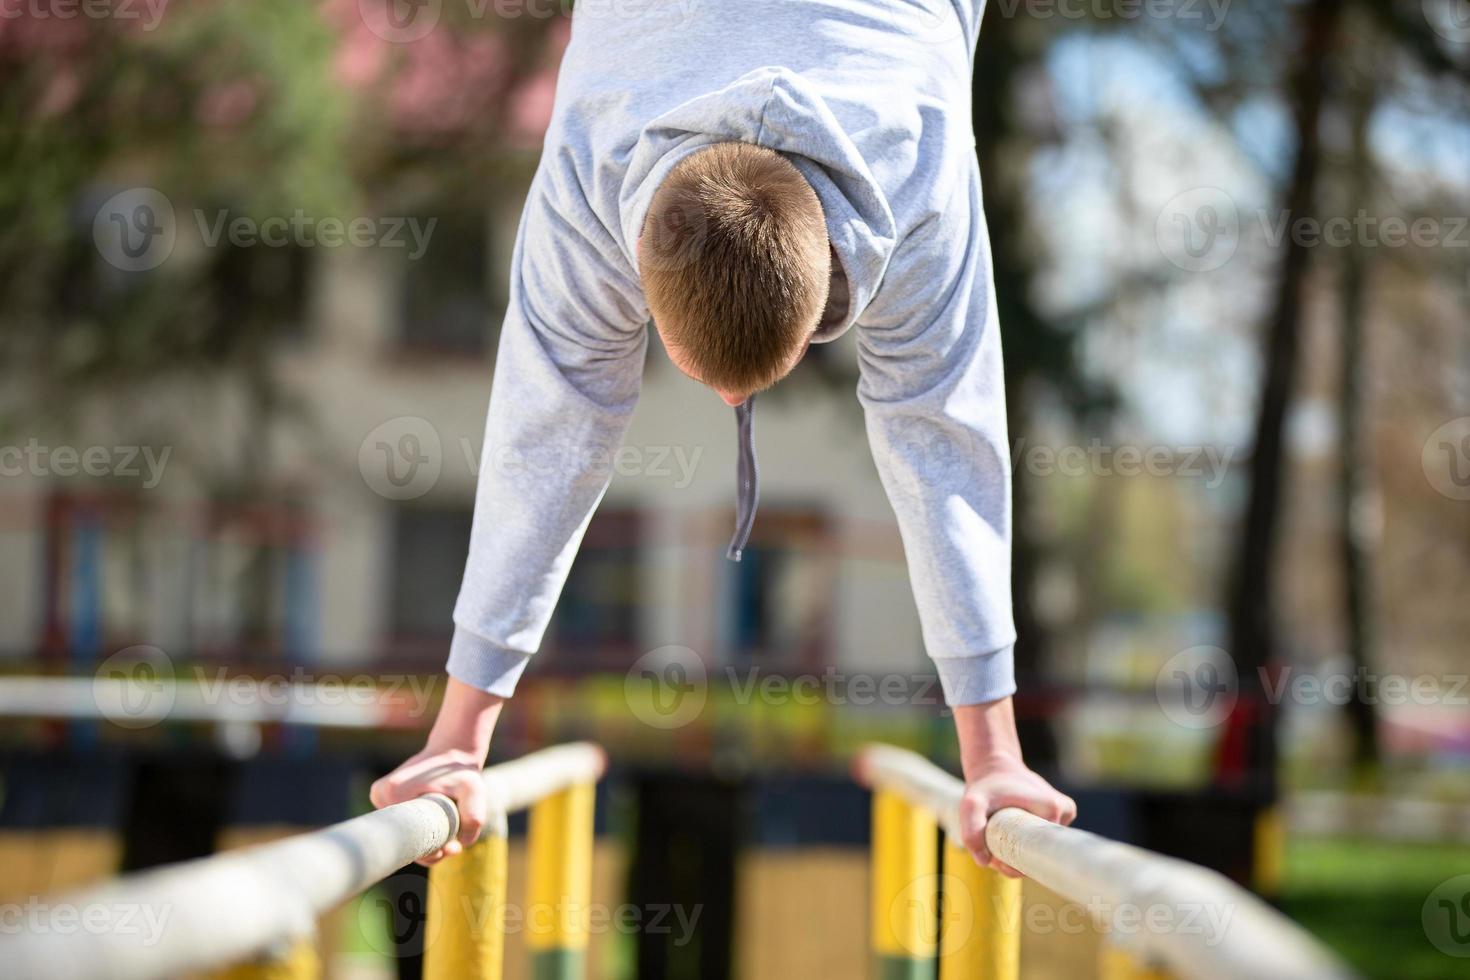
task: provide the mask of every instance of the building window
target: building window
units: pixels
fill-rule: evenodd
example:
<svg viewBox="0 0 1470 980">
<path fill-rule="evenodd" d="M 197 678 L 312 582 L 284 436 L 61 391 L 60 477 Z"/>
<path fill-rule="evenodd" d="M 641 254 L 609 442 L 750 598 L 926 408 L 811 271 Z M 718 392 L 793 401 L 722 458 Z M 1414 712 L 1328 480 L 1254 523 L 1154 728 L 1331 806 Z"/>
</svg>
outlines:
<svg viewBox="0 0 1470 980">
<path fill-rule="evenodd" d="M 824 513 L 814 508 L 761 508 L 752 537 L 741 562 L 728 565 L 729 605 L 727 644 L 737 662 L 758 662 L 774 668 L 808 668 L 825 666 L 830 660 L 836 573 L 833 530 Z"/>
<path fill-rule="evenodd" d="M 469 546 L 473 517 L 472 508 L 437 509 L 405 506 L 394 511 L 391 628 L 394 646 L 444 656 L 454 628 L 452 616 L 462 579 Z"/>
<path fill-rule="evenodd" d="M 405 256 L 400 344 L 404 350 L 434 355 L 479 355 L 489 351 L 494 328 L 504 311 L 505 299 L 495 285 L 502 278 L 493 274 L 504 260 L 492 245 L 491 224 L 484 212 L 473 209 L 421 216 L 418 220 L 424 229 L 433 221 L 422 256 Z"/>
<path fill-rule="evenodd" d="M 315 546 L 302 510 L 290 504 L 213 501 L 185 511 L 145 509 L 135 497 L 57 493 L 48 500 L 45 558 L 45 649 L 83 663 L 106 652 L 137 643 L 162 646 L 171 656 L 298 660 L 314 653 L 317 618 Z"/>
<path fill-rule="evenodd" d="M 548 645 L 558 667 L 624 669 L 636 658 L 639 641 L 639 621 L 642 608 L 641 566 L 642 554 L 640 515 L 634 511 L 603 508 L 593 517 L 568 577 L 551 626 Z"/>
</svg>

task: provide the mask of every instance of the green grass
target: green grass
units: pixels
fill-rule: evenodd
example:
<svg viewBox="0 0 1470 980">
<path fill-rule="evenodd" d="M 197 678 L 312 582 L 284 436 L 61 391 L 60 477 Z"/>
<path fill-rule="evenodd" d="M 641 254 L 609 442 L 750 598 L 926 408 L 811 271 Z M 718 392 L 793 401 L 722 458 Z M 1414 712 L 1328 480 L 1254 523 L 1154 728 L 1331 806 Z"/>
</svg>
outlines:
<svg viewBox="0 0 1470 980">
<path fill-rule="evenodd" d="M 1470 975 L 1470 958 L 1452 956 L 1436 948 L 1426 935 L 1421 918 L 1425 902 L 1438 885 L 1456 876 L 1470 874 L 1470 846 L 1386 843 L 1378 841 L 1292 838 L 1288 845 L 1282 909 L 1334 949 L 1365 976 L 1374 980 L 1462 980 Z"/>
</svg>

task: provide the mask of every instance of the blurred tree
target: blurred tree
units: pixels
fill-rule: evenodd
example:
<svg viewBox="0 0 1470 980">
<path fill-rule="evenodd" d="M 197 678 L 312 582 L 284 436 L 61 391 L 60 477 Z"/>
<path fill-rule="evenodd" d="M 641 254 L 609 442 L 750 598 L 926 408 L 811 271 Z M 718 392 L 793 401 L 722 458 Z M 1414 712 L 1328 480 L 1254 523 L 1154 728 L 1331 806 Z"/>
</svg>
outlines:
<svg viewBox="0 0 1470 980">
<path fill-rule="evenodd" d="M 1037 277 L 1045 266 L 1026 189 L 1029 163 L 1039 147 L 1055 138 L 1045 115 L 1025 114 L 1024 107 L 1038 102 L 1036 87 L 1053 29 L 1036 19 L 1007 15 L 1002 5 L 990 4 L 980 36 L 972 85 L 972 116 L 983 189 L 1005 359 L 1008 422 L 1013 446 L 1024 443 L 1032 431 L 1033 407 L 1044 398 L 1066 407 L 1077 419 L 1089 420 L 1108 413 L 1115 403 L 1112 389 L 1084 370 L 1079 355 L 1081 317 L 1063 322 L 1043 312 L 1037 302 Z M 1038 583 L 1048 545 L 1033 514 L 1037 490 L 1024 465 L 1013 474 L 1012 590 L 1018 637 L 1014 659 L 1020 688 L 1037 691 L 1043 683 L 1049 658 L 1050 629 L 1038 610 Z M 1056 751 L 1048 721 L 1038 724 L 1024 714 L 1018 719 L 1029 760 L 1044 768 L 1055 764 Z"/>
<path fill-rule="evenodd" d="M 1287 466 L 1285 427 L 1296 380 L 1303 322 L 1308 308 L 1309 242 L 1290 234 L 1283 242 L 1274 303 L 1266 328 L 1262 388 L 1250 463 L 1250 487 L 1230 593 L 1231 649 L 1246 693 L 1225 740 L 1222 770 L 1226 778 L 1257 779 L 1269 795 L 1276 754 L 1269 719 L 1251 718 L 1251 702 L 1260 703 L 1269 717 L 1270 707 L 1260 699 L 1262 674 L 1279 660 L 1276 551 Z M 1323 154 L 1324 115 L 1333 109 L 1349 120 L 1353 136 L 1346 166 L 1347 197 L 1356 209 L 1370 202 L 1376 173 L 1367 142 L 1374 107 L 1364 79 L 1351 87 L 1349 58 L 1364 41 L 1364 30 L 1342 31 L 1343 18 L 1362 12 L 1420 72 L 1466 80 L 1466 50 L 1435 31 L 1430 4 L 1406 4 L 1391 0 L 1311 0 L 1299 5 L 1295 71 L 1287 93 L 1293 111 L 1294 165 L 1282 192 L 1284 218 L 1289 222 L 1318 216 L 1319 190 L 1329 165 Z M 1340 529 L 1344 587 L 1343 608 L 1349 654 L 1355 667 L 1366 672 L 1373 667 L 1374 609 L 1371 528 L 1375 505 L 1362 436 L 1364 374 L 1363 330 L 1369 277 L 1361 242 L 1344 249 L 1342 335 L 1343 362 L 1339 406 Z M 1377 755 L 1375 712 L 1360 684 L 1348 708 L 1360 767 L 1370 767 Z"/>
<path fill-rule="evenodd" d="M 1284 241 L 1273 306 L 1266 329 L 1260 404 L 1250 458 L 1249 493 L 1229 599 L 1230 639 L 1228 647 L 1236 663 L 1242 694 L 1221 745 L 1220 775 L 1224 780 L 1255 787 L 1269 799 L 1275 792 L 1275 741 L 1270 707 L 1263 695 L 1263 671 L 1276 662 L 1277 634 L 1274 621 L 1277 584 L 1275 556 L 1286 464 L 1285 421 L 1297 373 L 1310 253 L 1301 236 L 1289 235 Z M 1342 12 L 1340 0 L 1310 0 L 1301 8 L 1296 67 L 1287 92 L 1293 115 L 1294 161 L 1283 195 L 1282 213 L 1287 223 L 1315 217 L 1321 166 L 1321 123 L 1330 59 Z"/>
<path fill-rule="evenodd" d="M 371 31 L 368 0 L 260 0 L 169 3 L 154 21 L 114 17 L 59 17 L 40 7 L 0 0 L 0 245 L 0 356 L 14 380 L 0 409 L 0 425 L 41 414 L 64 420 L 86 407 L 78 392 L 115 395 L 166 380 L 236 387 L 255 422 L 226 483 L 267 472 L 264 418 L 292 405 L 269 363 L 281 339 L 299 334 L 312 252 L 296 246 L 196 244 L 216 216 L 260 220 L 409 213 L 427 197 L 470 211 L 482 206 L 510 165 L 520 186 L 545 130 L 566 18 L 450 17 L 416 42 L 396 43 Z M 187 234 L 157 268 L 131 272 L 109 263 L 94 233 L 93 221 L 112 194 L 135 188 L 157 189 L 173 214 L 158 218 Z"/>
</svg>

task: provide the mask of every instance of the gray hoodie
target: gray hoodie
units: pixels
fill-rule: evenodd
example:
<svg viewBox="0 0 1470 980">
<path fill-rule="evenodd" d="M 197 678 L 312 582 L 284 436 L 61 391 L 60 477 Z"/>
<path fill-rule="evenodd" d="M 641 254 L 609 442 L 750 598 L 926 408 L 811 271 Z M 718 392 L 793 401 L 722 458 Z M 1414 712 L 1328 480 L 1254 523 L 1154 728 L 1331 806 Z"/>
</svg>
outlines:
<svg viewBox="0 0 1470 980">
<path fill-rule="evenodd" d="M 714 142 L 738 140 L 778 150 L 805 175 L 822 203 L 833 248 L 852 294 L 845 318 L 822 329 L 818 343 L 856 329 L 860 376 L 857 393 L 878 472 L 898 518 L 927 652 L 934 659 L 949 704 L 973 704 L 1014 692 L 1010 582 L 1010 479 L 999 335 L 970 111 L 971 60 L 984 0 L 578 0 L 542 158 L 526 203 L 512 260 L 510 300 L 499 343 L 468 563 L 458 599 L 448 672 L 469 685 L 508 697 L 540 641 L 588 523 L 610 480 L 604 461 L 619 446 L 639 393 L 650 316 L 638 280 L 636 243 L 651 197 L 672 166 L 691 153 Z"/>
</svg>

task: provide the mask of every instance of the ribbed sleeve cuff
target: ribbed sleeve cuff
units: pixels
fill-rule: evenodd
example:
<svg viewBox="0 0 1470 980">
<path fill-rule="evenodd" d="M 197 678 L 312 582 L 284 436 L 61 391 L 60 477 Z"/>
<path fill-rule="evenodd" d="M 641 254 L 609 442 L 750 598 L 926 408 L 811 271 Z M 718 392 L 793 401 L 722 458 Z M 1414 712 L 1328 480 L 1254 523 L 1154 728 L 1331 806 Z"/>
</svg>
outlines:
<svg viewBox="0 0 1470 980">
<path fill-rule="evenodd" d="M 512 696 L 518 681 L 529 661 L 529 655 L 506 649 L 461 627 L 456 626 L 446 667 L 448 674 L 461 682 L 491 694 L 507 698 Z"/>
<path fill-rule="evenodd" d="M 1016 690 L 1012 645 L 989 653 L 969 657 L 933 658 L 947 705 L 952 707 L 990 702 L 1013 695 Z"/>
</svg>

